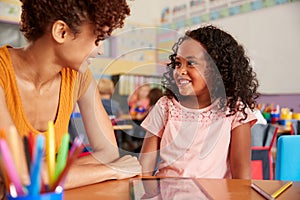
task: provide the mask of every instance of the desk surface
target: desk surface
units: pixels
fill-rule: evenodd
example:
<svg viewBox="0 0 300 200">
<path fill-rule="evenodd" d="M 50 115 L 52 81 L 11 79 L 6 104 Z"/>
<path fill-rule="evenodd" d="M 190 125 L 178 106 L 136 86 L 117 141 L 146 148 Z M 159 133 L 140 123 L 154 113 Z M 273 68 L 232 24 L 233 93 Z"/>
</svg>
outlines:
<svg viewBox="0 0 300 200">
<path fill-rule="evenodd" d="M 228 200 L 262 200 L 265 199 L 250 187 L 251 181 L 249 180 L 225 179 L 197 179 L 198 183 L 204 188 L 213 199 Z M 78 188 L 73 189 L 65 191 L 64 198 L 66 200 L 80 199 L 91 200 L 96 199 L 107 200 L 123 200 L 130 199 L 129 186 L 129 178 L 124 180 L 116 180 L 108 181 L 96 184 Z M 281 200 L 285 199 L 292 200 L 300 200 L 300 182 L 294 182 L 292 186 L 279 196 L 275 200 Z M 273 193 L 286 182 L 271 180 L 256 180 L 252 182 L 254 182 L 259 186 L 269 193 Z"/>
</svg>

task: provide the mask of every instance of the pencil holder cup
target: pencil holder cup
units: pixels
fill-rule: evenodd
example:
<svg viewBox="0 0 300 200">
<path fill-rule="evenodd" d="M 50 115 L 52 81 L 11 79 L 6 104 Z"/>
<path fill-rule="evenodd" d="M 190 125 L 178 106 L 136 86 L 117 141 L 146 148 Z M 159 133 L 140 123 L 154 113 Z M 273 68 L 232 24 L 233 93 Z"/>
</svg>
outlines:
<svg viewBox="0 0 300 200">
<path fill-rule="evenodd" d="M 7 196 L 7 200 L 61 200 L 65 199 L 63 197 L 63 191 L 59 192 L 44 193 L 36 195 L 30 195 L 22 196 L 12 197 L 9 193 Z"/>
</svg>

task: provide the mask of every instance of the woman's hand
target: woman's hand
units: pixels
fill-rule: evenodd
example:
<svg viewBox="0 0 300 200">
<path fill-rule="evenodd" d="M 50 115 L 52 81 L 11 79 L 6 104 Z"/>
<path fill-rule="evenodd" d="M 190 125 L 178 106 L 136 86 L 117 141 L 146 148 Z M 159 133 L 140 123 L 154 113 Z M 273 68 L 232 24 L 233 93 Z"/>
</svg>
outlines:
<svg viewBox="0 0 300 200">
<path fill-rule="evenodd" d="M 108 164 L 108 167 L 110 167 L 117 172 L 116 177 L 118 179 L 122 179 L 136 176 L 141 174 L 141 166 L 137 158 L 133 156 L 129 155 L 126 155 Z"/>
<path fill-rule="evenodd" d="M 124 179 L 136 176 L 141 174 L 141 166 L 136 157 L 130 156 L 132 155 L 127 155 L 121 158 L 119 158 L 112 162 L 105 164 L 101 163 L 91 155 L 80 158 L 85 160 L 85 162 L 78 162 L 73 164 L 70 169 L 66 178 L 66 181 L 64 185 L 64 189 L 68 189 L 97 183 L 104 181 L 116 179 Z"/>
</svg>

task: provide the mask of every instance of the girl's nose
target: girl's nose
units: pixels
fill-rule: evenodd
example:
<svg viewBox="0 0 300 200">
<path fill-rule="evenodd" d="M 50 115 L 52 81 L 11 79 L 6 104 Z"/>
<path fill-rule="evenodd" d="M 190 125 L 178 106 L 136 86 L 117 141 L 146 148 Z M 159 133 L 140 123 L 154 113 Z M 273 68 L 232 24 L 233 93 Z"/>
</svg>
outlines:
<svg viewBox="0 0 300 200">
<path fill-rule="evenodd" d="M 186 66 L 182 66 L 180 69 L 179 73 L 182 75 L 186 75 L 187 74 L 187 70 Z"/>
</svg>

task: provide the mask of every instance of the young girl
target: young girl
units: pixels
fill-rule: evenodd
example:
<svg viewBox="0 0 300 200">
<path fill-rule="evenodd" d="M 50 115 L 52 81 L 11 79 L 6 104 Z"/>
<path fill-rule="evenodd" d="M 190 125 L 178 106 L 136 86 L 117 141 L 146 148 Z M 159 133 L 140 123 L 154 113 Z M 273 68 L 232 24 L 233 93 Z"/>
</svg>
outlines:
<svg viewBox="0 0 300 200">
<path fill-rule="evenodd" d="M 207 178 L 230 178 L 251 179 L 250 165 L 251 161 L 251 126 L 257 121 L 251 110 L 255 107 L 255 99 L 258 95 L 257 91 L 258 83 L 255 74 L 249 64 L 249 60 L 246 56 L 243 47 L 229 34 L 213 26 L 209 25 L 188 32 L 175 43 L 168 67 L 168 72 L 164 74 L 165 79 L 164 84 L 167 90 L 165 96 L 160 99 L 143 122 L 142 125 L 147 131 L 140 156 L 142 167 L 143 175 L 153 175 L 159 152 L 160 158 L 156 175 L 161 176 L 173 176 Z"/>
</svg>

